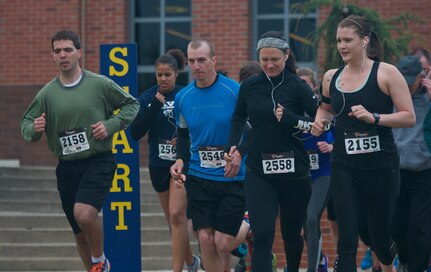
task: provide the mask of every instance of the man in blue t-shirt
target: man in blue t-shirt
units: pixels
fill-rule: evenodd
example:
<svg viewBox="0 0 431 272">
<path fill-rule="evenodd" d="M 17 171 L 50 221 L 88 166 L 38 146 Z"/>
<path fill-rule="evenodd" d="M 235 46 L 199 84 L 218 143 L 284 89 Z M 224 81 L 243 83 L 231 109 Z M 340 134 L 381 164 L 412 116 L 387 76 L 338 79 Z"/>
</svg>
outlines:
<svg viewBox="0 0 431 272">
<path fill-rule="evenodd" d="M 185 186 L 187 192 L 188 206 L 188 213 L 193 223 L 193 228 L 197 231 L 203 262 L 207 270 L 216 271 L 224 271 L 223 255 L 228 254 L 235 246 L 235 237 L 240 229 L 245 209 L 245 198 L 243 186 L 245 175 L 245 167 L 242 158 L 241 149 L 225 161 L 223 148 L 227 143 L 230 127 L 231 118 L 236 105 L 239 89 L 238 83 L 216 72 L 215 68 L 216 60 L 213 43 L 205 39 L 194 39 L 187 45 L 188 64 L 195 80 L 179 92 L 175 98 L 175 115 L 178 128 L 177 149 L 177 160 L 171 168 L 171 173 L 178 186 Z"/>
</svg>

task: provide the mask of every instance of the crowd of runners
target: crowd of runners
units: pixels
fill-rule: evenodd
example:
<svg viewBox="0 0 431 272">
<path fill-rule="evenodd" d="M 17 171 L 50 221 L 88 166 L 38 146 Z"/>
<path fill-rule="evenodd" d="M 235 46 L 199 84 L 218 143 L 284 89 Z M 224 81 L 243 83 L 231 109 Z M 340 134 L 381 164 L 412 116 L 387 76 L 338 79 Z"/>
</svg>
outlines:
<svg viewBox="0 0 431 272">
<path fill-rule="evenodd" d="M 103 251 L 103 232 L 99 214 L 110 188 L 116 165 L 111 150 L 113 133 L 130 126 L 132 138 L 139 140 L 147 134 L 150 177 L 171 232 L 172 271 L 231 271 L 231 256 L 240 257 L 234 272 L 268 272 L 277 270 L 277 260 L 272 251 L 278 217 L 287 265 L 283 271 L 299 272 L 305 242 L 307 246 L 307 271 L 327 272 L 330 261 L 335 272 L 357 272 L 358 238 L 370 248 L 360 266 L 375 272 L 409 271 L 416 272 L 431 271 L 431 114 L 429 110 L 431 94 L 430 54 L 424 49 L 415 50 L 411 55 L 400 58 L 395 65 L 381 61 L 379 40 L 366 17 L 351 15 L 338 23 L 335 41 L 343 63 L 340 67 L 326 71 L 321 81 L 312 69 L 297 66 L 293 50 L 279 32 L 269 30 L 259 38 L 256 50 L 258 61 L 247 63 L 239 72 L 239 83 L 216 70 L 217 59 L 214 44 L 205 38 L 192 38 L 185 52 L 173 48 L 155 61 L 156 85 L 142 92 L 138 100 L 130 96 L 111 80 L 81 68 L 79 64 L 82 52 L 78 35 L 70 31 L 60 31 L 53 36 L 51 43 L 54 61 L 60 73 L 41 89 L 22 117 L 21 129 L 24 139 L 37 142 L 45 132 L 49 148 L 60 158 L 56 171 L 62 206 L 75 236 L 78 251 L 88 272 L 109 272 L 110 264 Z M 321 217 L 326 207 L 333 241 L 338 246 L 335 260 L 329 260 L 322 245 Z M 193 79 L 187 86 L 179 86 L 175 80 L 187 63 Z M 188 235 L 197 236 L 200 251 L 193 253 Z"/>
</svg>

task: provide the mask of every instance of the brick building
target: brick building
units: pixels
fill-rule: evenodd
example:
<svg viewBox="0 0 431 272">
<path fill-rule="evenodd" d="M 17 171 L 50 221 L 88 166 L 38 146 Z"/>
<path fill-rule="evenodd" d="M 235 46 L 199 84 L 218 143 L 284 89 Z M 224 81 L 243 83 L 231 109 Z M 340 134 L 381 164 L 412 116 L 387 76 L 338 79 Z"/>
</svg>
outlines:
<svg viewBox="0 0 431 272">
<path fill-rule="evenodd" d="M 318 70 L 323 59 L 321 47 L 318 51 L 319 63 L 313 63 L 305 38 L 308 33 L 328 15 L 329 9 L 320 10 L 304 17 L 300 14 L 289 12 L 289 6 L 304 1 L 298 0 L 237 0 L 233 1 L 215 0 L 112 0 L 108 1 L 94 0 L 1 0 L 0 5 L 0 53 L 2 60 L 0 67 L 0 106 L 2 110 L 0 117 L 0 161 L 15 160 L 24 165 L 55 166 L 56 158 L 48 151 L 44 137 L 38 144 L 26 143 L 20 136 L 19 121 L 22 114 L 39 89 L 58 72 L 51 61 L 50 38 L 57 30 L 66 28 L 78 32 L 81 36 L 84 53 L 82 64 L 85 68 L 97 72 L 99 71 L 99 44 L 137 42 L 139 50 L 139 76 L 140 90 L 150 85 L 154 77 L 152 63 L 158 55 L 173 47 L 178 47 L 184 50 L 190 37 L 196 35 L 207 37 L 215 43 L 218 61 L 217 68 L 228 72 L 232 78 L 237 79 L 237 73 L 242 65 L 249 60 L 257 58 L 254 50 L 258 35 L 268 30 L 283 30 L 298 58 L 299 64 L 311 66 Z M 355 0 L 357 5 L 374 9 L 384 18 L 396 16 L 402 11 L 408 11 L 427 20 L 423 23 L 410 25 L 411 30 L 418 36 L 410 44 L 431 50 L 431 19 L 429 13 L 431 9 L 431 1 L 427 0 L 408 1 L 398 0 L 379 1 L 373 0 Z M 336 251 L 327 234 L 329 230 L 326 220 L 322 220 L 325 252 L 333 258 Z M 279 258 L 279 265 L 285 265 L 280 235 L 278 231 L 274 248 Z M 141 166 L 146 166 L 146 143 L 141 145 Z M 182 75 L 182 80 L 186 82 L 189 78 L 187 71 Z"/>
</svg>

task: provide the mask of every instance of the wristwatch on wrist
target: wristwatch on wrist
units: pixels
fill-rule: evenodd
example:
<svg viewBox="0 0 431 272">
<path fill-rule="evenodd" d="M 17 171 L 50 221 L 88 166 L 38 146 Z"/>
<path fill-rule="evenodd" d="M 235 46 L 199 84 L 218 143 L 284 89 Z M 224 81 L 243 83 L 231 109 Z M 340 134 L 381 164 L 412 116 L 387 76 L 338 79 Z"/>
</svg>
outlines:
<svg viewBox="0 0 431 272">
<path fill-rule="evenodd" d="M 374 125 L 377 125 L 379 123 L 380 119 L 380 114 L 376 113 L 373 113 L 373 116 L 375 120 L 374 121 Z"/>
</svg>

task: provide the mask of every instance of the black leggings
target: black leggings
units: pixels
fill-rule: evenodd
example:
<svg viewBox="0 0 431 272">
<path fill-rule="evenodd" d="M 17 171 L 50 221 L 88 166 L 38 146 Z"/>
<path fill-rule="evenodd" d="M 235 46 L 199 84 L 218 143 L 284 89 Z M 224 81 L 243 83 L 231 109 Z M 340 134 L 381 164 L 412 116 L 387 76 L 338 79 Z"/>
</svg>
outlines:
<svg viewBox="0 0 431 272">
<path fill-rule="evenodd" d="M 416 171 L 401 169 L 401 189 L 396 211 L 396 215 L 394 219 L 393 237 L 397 245 L 399 261 L 403 264 L 408 264 L 408 271 L 423 271 L 427 268 L 431 249 L 431 169 Z"/>
<path fill-rule="evenodd" d="M 392 221 L 395 204 L 399 193 L 400 184 L 399 165 L 383 169 L 375 170 L 357 170 L 336 163 L 332 164 L 331 181 L 335 210 L 339 231 L 337 271 L 350 272 L 357 272 L 356 258 L 358 243 L 358 237 L 361 227 L 360 225 L 362 220 L 366 220 L 371 248 L 373 249 L 380 261 L 385 265 L 391 264 L 395 255 L 395 249 L 391 234 Z"/>
<path fill-rule="evenodd" d="M 311 187 L 309 178 L 294 179 L 290 178 L 274 178 L 257 174 L 248 170 L 246 176 L 245 189 L 246 187 L 246 201 L 248 209 L 251 227 L 253 233 L 254 243 L 252 259 L 252 271 L 272 271 L 271 261 L 272 259 L 271 252 L 274 239 L 276 218 L 280 206 L 280 224 L 281 230 L 289 272 L 298 272 L 303 248 L 303 240 L 301 234 L 301 229 L 305 219 L 307 207 L 311 193 Z"/>
</svg>

